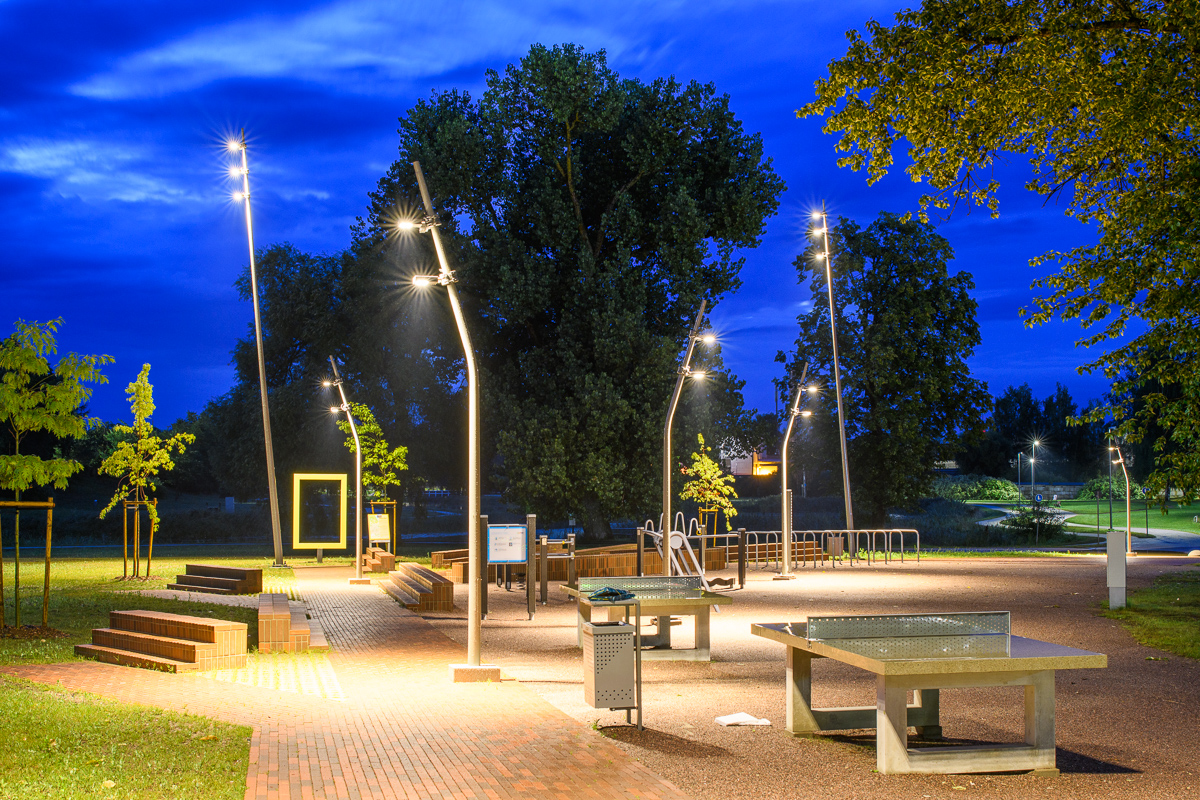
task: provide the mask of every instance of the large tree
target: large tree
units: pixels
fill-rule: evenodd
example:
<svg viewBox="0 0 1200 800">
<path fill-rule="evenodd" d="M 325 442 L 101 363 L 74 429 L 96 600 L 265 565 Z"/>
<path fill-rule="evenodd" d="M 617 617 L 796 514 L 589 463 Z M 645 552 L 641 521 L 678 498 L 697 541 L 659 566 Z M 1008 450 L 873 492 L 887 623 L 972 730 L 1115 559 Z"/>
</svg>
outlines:
<svg viewBox="0 0 1200 800">
<path fill-rule="evenodd" d="M 745 133 L 723 96 L 710 86 L 661 78 L 648 83 L 622 79 L 607 66 L 604 52 L 588 53 L 573 44 L 548 48 L 537 45 L 519 63 L 487 76 L 487 89 L 478 101 L 459 91 L 440 92 L 414 106 L 400 121 L 400 158 L 381 181 L 356 246 L 365 252 L 394 239 L 394 221 L 420 207 L 410 161 L 422 162 L 482 356 L 483 397 L 500 455 L 494 462 L 511 498 L 552 518 L 580 512 L 594 534 L 606 535 L 610 519 L 648 513 L 658 499 L 661 428 L 678 358 L 701 298 L 710 304 L 738 286 L 739 248 L 756 245 L 784 187 L 762 154 L 761 137 Z M 402 240 L 390 252 L 411 271 L 431 262 L 426 245 Z"/>
<path fill-rule="evenodd" d="M 865 36 L 852 30 L 847 55 L 831 63 L 828 77 L 817 82 L 817 97 L 797 114 L 826 116 L 825 131 L 840 134 L 841 164 L 866 170 L 872 183 L 890 170 L 897 140 L 907 139 L 908 176 L 937 190 L 921 199 L 922 217 L 930 207 L 948 209 L 960 201 L 997 210 L 998 183 L 990 176 L 994 164 L 1012 152 L 1028 158 L 1034 172 L 1027 187 L 1046 196 L 1065 195 L 1068 214 L 1097 229 L 1096 243 L 1038 257 L 1034 264 L 1057 262 L 1060 271 L 1034 282 L 1045 293 L 1026 317 L 1031 326 L 1059 317 L 1079 320 L 1087 333 L 1080 345 L 1112 342 L 1113 348 L 1080 370 L 1100 370 L 1115 383 L 1111 402 L 1092 410 L 1088 418 L 1113 420 L 1119 435 L 1134 442 L 1153 435 L 1157 462 L 1150 486 L 1178 485 L 1190 499 L 1200 491 L 1200 294 L 1194 290 L 1200 275 L 1200 147 L 1195 134 L 1200 124 L 1200 0 L 926 0 L 919 9 L 899 12 L 892 27 L 868 20 Z"/>
<path fill-rule="evenodd" d="M 883 525 L 889 507 L 908 507 L 929 493 L 935 462 L 951 458 L 960 450 L 962 438 L 978 435 L 991 400 L 983 384 L 972 378 L 965 362 L 979 342 L 975 302 L 968 294 L 974 283 L 965 271 L 950 275 L 946 263 L 953 258 L 949 243 L 927 224 L 884 213 L 866 229 L 843 217 L 832 231 L 830 242 L 840 363 L 854 505 L 866 525 Z M 819 235 L 814 237 L 812 246 L 794 262 L 802 281 L 808 277 L 815 301 L 811 310 L 799 317 L 800 333 L 788 371 L 792 381 L 797 380 L 803 363 L 809 363 L 809 381 L 824 385 L 828 391 L 817 406 L 827 417 L 836 414 L 826 278 Z M 823 425 L 813 429 L 837 436 L 837 425 Z M 826 443 L 824 450 L 836 454 L 837 445 Z"/>
</svg>

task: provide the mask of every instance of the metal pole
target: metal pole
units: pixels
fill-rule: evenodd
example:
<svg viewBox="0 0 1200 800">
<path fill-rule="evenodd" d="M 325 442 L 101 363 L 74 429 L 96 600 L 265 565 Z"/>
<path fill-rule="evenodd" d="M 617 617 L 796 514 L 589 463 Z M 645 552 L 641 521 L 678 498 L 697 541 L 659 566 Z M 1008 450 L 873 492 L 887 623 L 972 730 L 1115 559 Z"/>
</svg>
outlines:
<svg viewBox="0 0 1200 800">
<path fill-rule="evenodd" d="M 1120 464 L 1125 482 L 1126 494 L 1126 549 L 1127 555 L 1133 555 L 1132 546 L 1131 521 L 1131 488 L 1125 462 L 1119 447 L 1115 448 L 1117 455 L 1118 461 L 1114 463 Z"/>
<path fill-rule="evenodd" d="M 468 572 L 473 576 L 478 574 L 481 555 L 478 537 L 474 534 L 479 523 L 480 501 L 478 380 L 474 354 L 453 279 L 436 226 L 430 226 L 440 269 L 440 277 L 445 280 L 452 309 L 464 351 L 467 372 L 468 396 L 468 507 L 467 512 L 469 553 Z M 467 662 L 469 666 L 479 666 L 481 654 L 481 587 L 472 579 L 469 590 L 468 613 Z M 434 211 L 420 164 L 414 160 L 413 166 L 426 213 L 432 219 Z"/>
<path fill-rule="evenodd" d="M 683 363 L 677 373 L 677 380 L 670 401 L 664 425 L 663 440 L 663 468 L 662 521 L 660 527 L 662 538 L 663 562 L 663 576 L 670 576 L 671 572 L 669 552 L 670 548 L 670 534 L 673 526 L 671 519 L 671 434 L 674 415 L 681 392 L 683 381 L 690 371 L 690 361 L 695 347 L 706 306 L 706 300 L 702 299 L 697 315 L 689 335 Z"/>
<path fill-rule="evenodd" d="M 1109 463 L 1108 468 L 1108 492 L 1110 524 L 1108 531 L 1111 532 L 1114 530 L 1113 525 L 1112 478 L 1112 459 L 1110 454 L 1108 459 Z M 1110 453 L 1115 449 L 1112 445 L 1112 441 L 1110 437 L 1109 442 L 1109 448 Z"/>
<path fill-rule="evenodd" d="M 806 390 L 805 384 L 808 366 L 808 362 L 805 362 L 793 401 L 789 407 L 787 424 L 781 446 L 781 530 L 783 541 L 784 562 L 779 578 L 792 578 L 791 566 L 792 558 L 791 526 L 792 524 L 788 494 L 788 448 L 795 420 L 799 413 L 800 400 Z"/>
<path fill-rule="evenodd" d="M 274 566 L 284 567 L 278 496 L 269 409 L 256 271 L 256 266 L 251 214 L 247 147 L 243 128 L 237 147 L 241 152 L 242 193 L 249 250 L 250 289 L 252 297 L 263 423 L 269 496 L 274 552 Z"/>
<path fill-rule="evenodd" d="M 533 620 L 536 610 L 535 606 L 536 562 L 535 558 L 536 542 L 536 515 L 529 514 L 526 518 L 527 535 L 526 540 L 527 551 L 526 566 L 526 587 L 528 620 Z"/>
<path fill-rule="evenodd" d="M 840 376 L 839 354 L 836 329 L 831 257 L 829 247 L 830 230 L 824 201 L 822 201 L 821 213 L 823 228 L 824 255 L 827 277 L 828 301 L 829 301 L 833 367 L 835 382 L 844 489 L 845 510 L 847 530 L 854 530 L 851 494 L 850 488 L 841 381 Z"/>
<path fill-rule="evenodd" d="M 333 357 L 329 355 L 329 361 L 331 365 L 334 377 L 334 384 L 337 388 L 341 399 L 341 409 L 346 415 L 355 444 L 356 464 L 356 500 L 355 504 L 356 516 L 355 526 L 356 536 L 356 563 L 355 580 L 362 580 L 362 468 L 362 449 L 360 443 L 355 421 L 343 388 L 342 380 Z"/>
</svg>

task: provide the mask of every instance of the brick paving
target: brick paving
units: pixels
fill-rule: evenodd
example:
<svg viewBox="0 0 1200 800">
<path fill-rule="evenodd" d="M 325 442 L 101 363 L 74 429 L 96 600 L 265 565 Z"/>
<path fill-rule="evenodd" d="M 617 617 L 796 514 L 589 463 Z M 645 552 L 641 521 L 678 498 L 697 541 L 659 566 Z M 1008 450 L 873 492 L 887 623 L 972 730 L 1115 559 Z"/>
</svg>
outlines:
<svg viewBox="0 0 1200 800">
<path fill-rule="evenodd" d="M 346 798 L 557 798 L 639 798 L 650 800 L 686 797 L 675 786 L 649 770 L 611 742 L 561 712 L 516 681 L 487 684 L 453 684 L 447 666 L 465 660 L 463 648 L 372 586 L 348 586 L 346 568 L 296 569 L 300 590 L 334 649 L 329 655 L 345 700 L 330 699 L 216 681 L 189 675 L 172 675 L 89 662 L 5 668 L 7 673 L 121 700 L 203 715 L 253 727 L 245 799 L 250 800 Z"/>
</svg>

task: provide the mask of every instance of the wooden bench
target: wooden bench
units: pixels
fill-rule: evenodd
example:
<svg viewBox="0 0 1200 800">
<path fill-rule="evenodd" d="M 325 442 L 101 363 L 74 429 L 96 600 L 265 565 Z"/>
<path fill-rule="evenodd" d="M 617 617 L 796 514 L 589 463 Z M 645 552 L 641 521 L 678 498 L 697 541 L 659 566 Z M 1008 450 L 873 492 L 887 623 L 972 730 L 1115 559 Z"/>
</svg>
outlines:
<svg viewBox="0 0 1200 800">
<path fill-rule="evenodd" d="M 109 627 L 93 630 L 92 643 L 75 645 L 75 654 L 112 664 L 148 668 L 169 672 L 240 668 L 245 666 L 247 647 L 247 624 L 230 621 L 140 610 L 110 611 Z"/>
<path fill-rule="evenodd" d="M 427 611 L 449 611 L 454 610 L 453 582 L 430 569 L 412 562 L 402 562 L 397 565 L 398 569 L 389 573 L 388 579 L 380 582 L 381 588 L 408 609 L 416 612 Z"/>
<path fill-rule="evenodd" d="M 307 614 L 303 611 L 291 609 L 286 595 L 277 593 L 264 593 L 259 595 L 258 616 L 258 650 L 263 653 L 278 652 L 302 652 L 310 649 L 312 642 L 312 634 Z"/>
<path fill-rule="evenodd" d="M 201 564 L 185 564 L 185 574 L 176 576 L 176 582 L 167 584 L 166 588 L 175 590 L 227 595 L 256 594 L 262 592 L 262 570 L 258 568 L 241 568 Z"/>
</svg>

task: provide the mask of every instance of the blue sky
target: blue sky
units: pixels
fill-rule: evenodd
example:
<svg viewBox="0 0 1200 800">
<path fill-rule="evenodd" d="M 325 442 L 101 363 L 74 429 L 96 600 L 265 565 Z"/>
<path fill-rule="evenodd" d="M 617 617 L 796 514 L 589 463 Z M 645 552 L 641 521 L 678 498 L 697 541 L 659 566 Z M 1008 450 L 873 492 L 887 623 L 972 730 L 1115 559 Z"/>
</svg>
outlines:
<svg viewBox="0 0 1200 800">
<path fill-rule="evenodd" d="M 396 118 L 430 90 L 465 89 L 478 96 L 487 71 L 517 60 L 534 44 L 574 43 L 607 50 L 610 66 L 624 76 L 648 80 L 664 75 L 715 83 L 748 130 L 762 132 L 765 149 L 789 188 L 760 248 L 747 252 L 741 290 L 718 303 L 711 320 L 722 336 L 725 362 L 744 380 L 748 403 L 772 411 L 773 354 L 793 345 L 796 318 L 810 300 L 792 268 L 809 210 L 824 198 L 831 211 L 867 224 L 881 211 L 909 211 L 922 191 L 898 173 L 869 188 L 862 174 L 837 169 L 833 137 L 822 134 L 819 119 L 796 120 L 794 110 L 813 97 L 813 82 L 844 49 L 844 32 L 872 18 L 891 19 L 901 0 L 686 2 L 361 2 L 73 2 L 0 0 L 0 243 L 0 324 L 62 316 L 61 349 L 114 355 L 109 384 L 94 393 L 92 412 L 112 421 L 129 416 L 123 388 L 150 361 L 161 426 L 231 386 L 230 349 L 252 319 L 231 285 L 247 261 L 245 236 L 221 145 L 225 135 L 244 126 L 249 138 L 257 245 L 288 241 L 307 251 L 342 250 L 374 184 L 397 154 Z M 1041 396 L 1063 381 L 1078 401 L 1100 396 L 1107 387 L 1102 377 L 1075 374 L 1088 355 L 1072 345 L 1081 333 L 1073 322 L 1025 330 L 1016 312 L 1032 298 L 1030 257 L 1090 241 L 1091 233 L 1021 187 L 1028 173 L 1019 157 L 1003 168 L 1000 219 L 977 211 L 940 225 L 958 256 L 952 267 L 974 274 L 983 342 L 969 364 L 994 393 L 1027 380 Z"/>
</svg>

